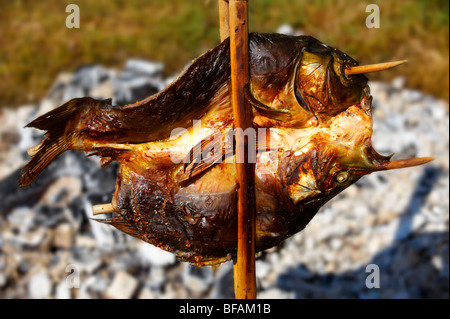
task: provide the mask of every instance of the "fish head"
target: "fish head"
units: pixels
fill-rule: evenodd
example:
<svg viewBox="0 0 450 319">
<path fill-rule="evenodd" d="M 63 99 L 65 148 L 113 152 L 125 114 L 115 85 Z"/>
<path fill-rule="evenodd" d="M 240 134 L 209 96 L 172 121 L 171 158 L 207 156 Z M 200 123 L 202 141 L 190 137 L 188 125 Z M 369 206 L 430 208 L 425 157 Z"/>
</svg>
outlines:
<svg viewBox="0 0 450 319">
<path fill-rule="evenodd" d="M 367 77 L 361 74 L 353 75 L 345 75 L 345 69 L 358 64 L 355 60 L 343 52 L 324 44 L 320 41 L 316 41 L 311 45 L 303 48 L 295 72 L 295 97 L 300 106 L 308 111 L 321 121 L 327 120 L 351 106 L 359 103 L 369 92 Z"/>
<path fill-rule="evenodd" d="M 432 157 L 391 160 L 393 154 L 388 156 L 381 155 L 373 148 L 371 139 L 372 135 L 372 120 L 370 107 L 366 105 L 371 100 L 370 96 L 364 95 L 359 103 L 351 106 L 328 121 L 324 126 L 311 129 L 311 133 L 299 139 L 296 148 L 292 149 L 280 166 L 284 187 L 294 204 L 303 209 L 310 206 L 318 208 L 330 199 L 354 183 L 363 176 L 378 171 L 403 168 L 424 164 L 432 160 Z"/>
</svg>

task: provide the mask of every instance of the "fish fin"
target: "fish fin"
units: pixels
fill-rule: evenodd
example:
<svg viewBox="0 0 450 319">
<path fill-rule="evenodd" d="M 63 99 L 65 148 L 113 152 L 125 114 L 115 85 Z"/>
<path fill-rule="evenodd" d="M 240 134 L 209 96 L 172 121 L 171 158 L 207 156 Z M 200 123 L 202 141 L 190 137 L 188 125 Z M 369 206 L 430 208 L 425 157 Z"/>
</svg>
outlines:
<svg viewBox="0 0 450 319">
<path fill-rule="evenodd" d="M 276 110 L 264 104 L 255 98 L 252 94 L 250 89 L 249 84 L 247 84 L 244 89 L 244 93 L 245 97 L 247 100 L 252 106 L 254 108 L 260 113 L 270 118 L 278 120 L 286 120 L 286 118 L 290 118 L 292 116 L 291 115 L 289 111 L 284 109 L 282 110 Z"/>
<path fill-rule="evenodd" d="M 27 186 L 57 157 L 66 150 L 72 149 L 83 150 L 89 144 L 85 144 L 85 138 L 82 138 L 89 130 L 83 120 L 98 113 L 98 114 L 112 107 L 110 99 L 100 101 L 87 97 L 82 98 L 75 98 L 71 100 L 51 111 L 42 115 L 25 126 L 34 128 L 46 131 L 44 140 L 38 145 L 29 149 L 29 153 L 32 158 L 27 165 L 23 168 L 21 177 L 19 181 L 19 186 Z"/>
<path fill-rule="evenodd" d="M 111 157 L 102 157 L 100 160 L 100 164 L 101 168 L 105 168 L 109 166 L 113 160 Z"/>
<path fill-rule="evenodd" d="M 133 223 L 127 221 L 120 218 L 114 217 L 109 219 L 91 218 L 93 220 L 101 223 L 110 225 L 127 234 L 134 237 L 138 238 L 142 238 L 141 232 L 137 229 Z"/>
<path fill-rule="evenodd" d="M 31 127 L 46 131 L 45 138 L 39 145 L 32 148 L 32 158 L 23 169 L 19 182 L 19 186 L 27 186 L 57 157 L 65 151 L 71 148 L 74 143 L 74 139 L 78 136 L 76 132 L 69 130 L 71 124 L 74 118 L 86 109 L 89 105 L 90 98 L 79 98 L 71 100 L 57 108 L 39 117 L 28 124 L 24 127 Z"/>
<path fill-rule="evenodd" d="M 174 178 L 180 182 L 186 181 L 203 172 L 215 164 L 220 160 L 224 158 L 225 152 L 225 148 L 222 142 L 222 138 L 215 139 L 214 135 L 210 135 L 205 139 L 195 145 L 190 151 L 184 161 L 184 166 L 180 173 Z M 221 152 L 214 152 L 220 148 Z"/>
<path fill-rule="evenodd" d="M 222 137 L 218 138 L 212 134 L 195 145 L 190 151 L 183 162 L 185 163 L 181 171 L 176 175 L 175 179 L 180 182 L 186 181 L 205 171 L 214 165 L 219 162 L 223 162 L 225 159 L 230 158 L 235 154 L 235 145 L 236 147 L 235 135 L 232 136 L 232 141 L 228 142 L 223 141 Z M 266 136 L 262 137 L 266 140 L 260 142 L 258 137 L 255 141 L 255 153 L 277 150 L 274 148 L 270 148 L 270 134 Z M 219 148 L 220 152 L 216 152 Z"/>
<path fill-rule="evenodd" d="M 53 133 L 60 132 L 64 130 L 68 121 L 74 116 L 77 110 L 77 101 L 82 99 L 73 99 L 53 110 L 42 115 L 31 122 L 24 127 L 31 127 L 39 129 L 48 131 L 49 133 Z"/>
<path fill-rule="evenodd" d="M 26 165 L 23 169 L 19 182 L 19 187 L 27 186 L 58 156 L 69 148 L 70 144 L 64 135 L 55 135 L 51 134 L 43 140 L 43 141 L 39 146 L 36 153 Z"/>
<path fill-rule="evenodd" d="M 94 147 L 92 152 L 87 155 L 88 157 L 93 156 L 97 156 L 101 157 L 100 163 L 102 168 L 107 167 L 112 161 L 119 160 L 123 155 L 129 151 L 133 150 L 133 148 L 126 144 L 114 144 L 109 143 L 98 145 Z"/>
</svg>

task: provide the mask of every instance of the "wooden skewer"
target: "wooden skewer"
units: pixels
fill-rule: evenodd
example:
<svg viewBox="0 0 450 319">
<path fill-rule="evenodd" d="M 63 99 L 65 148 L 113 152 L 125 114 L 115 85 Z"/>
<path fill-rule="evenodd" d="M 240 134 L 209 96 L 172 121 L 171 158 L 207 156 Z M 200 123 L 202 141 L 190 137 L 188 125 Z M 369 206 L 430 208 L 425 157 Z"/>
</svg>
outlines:
<svg viewBox="0 0 450 319">
<path fill-rule="evenodd" d="M 429 162 L 434 160 L 436 158 L 430 157 L 424 157 L 422 158 L 413 158 L 398 160 L 391 161 L 384 163 L 379 164 L 375 169 L 376 170 L 386 170 L 403 168 L 421 165 Z"/>
<path fill-rule="evenodd" d="M 108 204 L 104 204 L 94 205 L 93 208 L 93 216 L 102 214 L 111 213 L 115 211 L 111 203 L 106 203 Z"/>
<path fill-rule="evenodd" d="M 345 74 L 348 75 L 362 74 L 365 73 L 376 72 L 390 69 L 399 65 L 403 64 L 407 62 L 407 60 L 402 60 L 400 61 L 388 62 L 384 63 L 372 64 L 370 65 L 356 66 L 345 69 Z"/>
<path fill-rule="evenodd" d="M 240 299 L 256 299 L 255 252 L 255 163 L 248 163 L 248 145 L 245 141 L 244 130 L 253 126 L 252 111 L 245 97 L 244 89 L 249 80 L 248 33 L 248 0 L 229 0 L 230 59 L 231 65 L 232 103 L 234 121 L 236 132 L 236 173 L 238 189 L 237 209 L 238 213 L 238 232 L 237 257 L 234 263 L 234 278 L 235 298 Z"/>
</svg>

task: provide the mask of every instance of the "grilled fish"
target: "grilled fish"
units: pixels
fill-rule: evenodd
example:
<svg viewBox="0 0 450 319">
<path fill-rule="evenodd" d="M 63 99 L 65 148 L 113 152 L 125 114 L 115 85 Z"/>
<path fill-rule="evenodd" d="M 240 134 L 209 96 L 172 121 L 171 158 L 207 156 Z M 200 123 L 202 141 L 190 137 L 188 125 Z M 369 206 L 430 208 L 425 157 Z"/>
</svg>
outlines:
<svg viewBox="0 0 450 319">
<path fill-rule="evenodd" d="M 123 106 L 112 105 L 112 100 L 96 100 L 88 97 L 74 99 L 31 122 L 27 126 L 47 131 L 45 139 L 34 150 L 33 156 L 24 169 L 19 184 L 23 186 L 29 185 L 51 161 L 66 150 L 81 150 L 100 157 L 103 166 L 118 160 L 120 166 L 112 201 L 113 213 L 112 218 L 98 220 L 163 249 L 174 252 L 179 259 L 198 265 L 213 265 L 236 257 L 237 238 L 236 183 L 234 133 L 231 99 L 229 39 L 195 60 L 175 81 L 162 91 L 134 104 Z M 293 36 L 254 33 L 249 35 L 249 56 L 250 80 L 246 88 L 246 96 L 253 110 L 253 129 L 248 132 L 250 148 L 254 149 L 256 205 L 256 252 L 270 248 L 303 229 L 326 202 L 365 175 L 377 171 L 419 165 L 428 162 L 432 158 L 418 158 L 392 161 L 374 150 L 371 143 L 372 127 L 371 97 L 367 79 L 363 74 L 346 75 L 344 70 L 359 64 L 348 55 L 309 36 Z"/>
</svg>

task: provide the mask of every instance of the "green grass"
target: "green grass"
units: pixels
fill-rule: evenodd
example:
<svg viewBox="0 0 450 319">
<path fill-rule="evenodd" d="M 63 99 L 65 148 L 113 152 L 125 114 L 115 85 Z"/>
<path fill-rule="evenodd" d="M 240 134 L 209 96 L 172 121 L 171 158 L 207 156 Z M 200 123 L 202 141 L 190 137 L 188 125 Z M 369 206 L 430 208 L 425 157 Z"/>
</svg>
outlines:
<svg viewBox="0 0 450 319">
<path fill-rule="evenodd" d="M 71 72 L 83 64 L 99 63 L 109 67 L 121 68 L 126 60 L 133 56 L 165 63 L 168 76 L 178 72 L 191 60 L 219 43 L 217 0 L 177 0 L 155 1 L 151 0 L 31 1 L 1 1 L 0 6 L 0 105 L 9 106 L 38 101 L 44 96 L 59 72 Z M 390 1 L 372 0 L 368 1 L 320 0 L 250 0 L 249 27 L 252 32 L 274 32 L 282 23 L 288 23 L 298 29 L 346 52 L 363 64 L 402 59 L 408 59 L 410 63 L 387 72 L 370 75 L 371 80 L 390 80 L 397 75 L 405 75 L 408 80 L 408 86 L 448 100 L 449 36 L 449 1 Z M 381 14 L 381 29 L 367 29 L 365 25 L 365 6 L 371 3 L 379 4 Z M 81 29 L 66 29 L 65 24 L 66 15 L 65 6 L 74 2 L 80 6 Z"/>
</svg>

